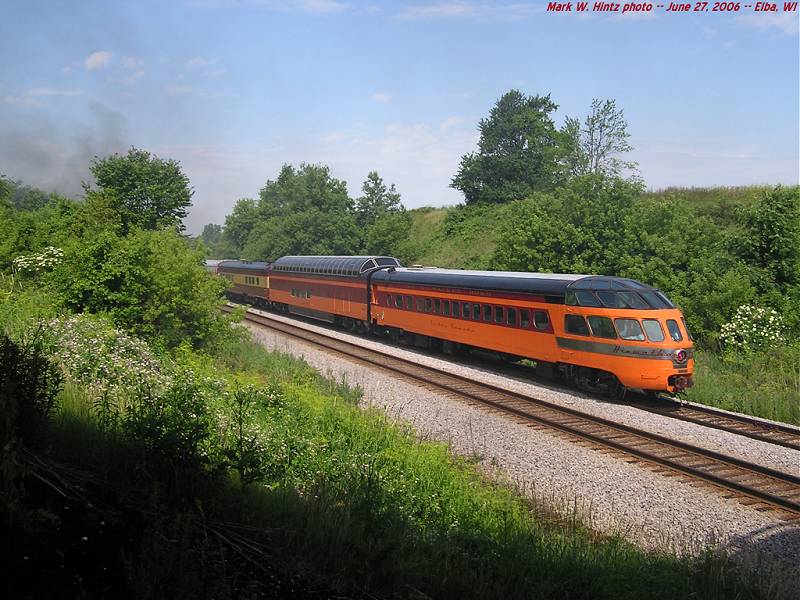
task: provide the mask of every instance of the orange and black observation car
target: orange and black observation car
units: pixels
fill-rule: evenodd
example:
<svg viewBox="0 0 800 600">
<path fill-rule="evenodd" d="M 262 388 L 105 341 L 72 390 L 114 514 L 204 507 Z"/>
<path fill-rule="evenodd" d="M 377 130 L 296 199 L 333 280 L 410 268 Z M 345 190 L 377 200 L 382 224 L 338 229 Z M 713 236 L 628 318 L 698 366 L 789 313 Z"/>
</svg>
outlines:
<svg viewBox="0 0 800 600">
<path fill-rule="evenodd" d="M 629 388 L 651 391 L 679 392 L 692 384 L 693 362 L 693 345 L 682 314 L 661 291 L 633 280 L 617 277 L 562 274 L 456 270 L 422 268 L 394 268 L 375 272 L 371 277 L 372 317 L 376 326 L 442 340 L 442 349 L 447 352 L 466 346 L 486 349 L 512 357 L 534 360 L 540 373 L 571 381 L 583 389 L 614 396 Z"/>
</svg>

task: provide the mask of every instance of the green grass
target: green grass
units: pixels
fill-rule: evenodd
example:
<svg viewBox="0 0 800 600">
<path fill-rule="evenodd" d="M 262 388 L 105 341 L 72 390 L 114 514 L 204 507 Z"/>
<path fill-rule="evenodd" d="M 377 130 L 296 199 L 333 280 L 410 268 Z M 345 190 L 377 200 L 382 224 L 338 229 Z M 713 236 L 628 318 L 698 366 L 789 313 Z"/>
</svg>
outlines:
<svg viewBox="0 0 800 600">
<path fill-rule="evenodd" d="M 225 352 L 226 367 L 242 362 L 271 378 L 278 364 L 283 390 L 282 400 L 262 409 L 257 418 L 269 437 L 270 493 L 252 491 L 247 511 L 250 515 L 269 515 L 274 544 L 299 567 L 305 578 L 322 572 L 335 589 L 385 596 L 415 597 L 415 590 L 436 598 L 532 598 L 567 597 L 604 598 L 757 597 L 755 589 L 744 584 L 725 557 L 711 553 L 696 560 L 681 559 L 665 554 L 643 552 L 618 538 L 597 536 L 576 521 L 556 521 L 515 494 L 511 488 L 486 481 L 467 460 L 453 457 L 444 444 L 418 442 L 412 430 L 389 423 L 383 413 L 357 410 L 349 398 L 320 390 L 331 389 L 328 382 L 309 380 L 308 365 L 279 354 L 271 354 L 246 342 Z"/>
<path fill-rule="evenodd" d="M 16 584 L 27 580 L 29 593 L 58 589 L 66 597 L 104 597 L 126 595 L 139 598 L 328 597 L 407 598 L 769 598 L 724 555 L 712 551 L 695 559 L 642 551 L 619 538 L 598 535 L 584 527 L 577 518 L 559 519 L 522 498 L 510 486 L 486 480 L 469 460 L 453 456 L 444 444 L 419 441 L 410 427 L 392 424 L 382 412 L 358 409 L 359 391 L 321 377 L 302 361 L 263 349 L 246 338 L 228 342 L 216 358 L 181 349 L 171 361 L 177 369 L 192 373 L 190 381 L 216 381 L 207 400 L 208 414 L 214 417 L 211 437 L 197 448 L 210 448 L 210 454 L 187 454 L 179 439 L 192 432 L 193 413 L 181 424 L 162 412 L 150 414 L 152 427 L 130 429 L 123 414 L 115 427 L 98 419 L 97 404 L 89 390 L 70 383 L 60 392 L 60 409 L 52 420 L 47 452 L 37 459 L 36 473 L 53 485 L 43 486 L 27 476 L 25 500 L 37 526 L 14 528 L 0 558 L 12 566 Z M 258 437 L 257 477 L 247 486 L 227 461 L 227 450 L 216 449 L 215 430 L 228 436 L 237 429 L 228 392 L 252 383 L 269 388 L 247 412 L 244 429 Z M 148 396 L 139 390 L 127 404 L 135 410 Z"/>
<path fill-rule="evenodd" d="M 800 346 L 773 349 L 761 353 L 726 359 L 708 352 L 698 353 L 695 375 L 695 385 L 688 390 L 686 398 L 692 401 L 800 426 Z"/>
</svg>

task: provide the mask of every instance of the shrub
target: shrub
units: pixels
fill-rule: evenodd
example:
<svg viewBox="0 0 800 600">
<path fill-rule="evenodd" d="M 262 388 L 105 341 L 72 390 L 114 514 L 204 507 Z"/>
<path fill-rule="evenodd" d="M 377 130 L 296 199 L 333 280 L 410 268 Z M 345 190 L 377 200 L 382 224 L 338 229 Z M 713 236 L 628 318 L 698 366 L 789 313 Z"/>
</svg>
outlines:
<svg viewBox="0 0 800 600">
<path fill-rule="evenodd" d="M 27 255 L 18 256 L 12 263 L 14 272 L 32 274 L 51 269 L 59 264 L 63 261 L 64 253 L 61 249 L 49 246 L 40 252 Z"/>
<path fill-rule="evenodd" d="M 131 392 L 142 385 L 157 393 L 166 389 L 171 383 L 171 377 L 162 370 L 161 362 L 150 350 L 146 343 L 115 329 L 106 318 L 88 315 L 76 315 L 51 321 L 47 327 L 54 358 L 67 379 L 84 386 L 95 404 L 96 412 L 102 425 L 109 426 L 116 421 L 118 411 L 124 410 Z"/>
<path fill-rule="evenodd" d="M 744 353 L 750 353 L 771 346 L 780 345 L 786 342 L 785 335 L 785 325 L 780 314 L 773 309 L 760 307 L 753 305 L 741 305 L 736 311 L 731 321 L 721 326 L 720 340 L 726 350 Z"/>
</svg>

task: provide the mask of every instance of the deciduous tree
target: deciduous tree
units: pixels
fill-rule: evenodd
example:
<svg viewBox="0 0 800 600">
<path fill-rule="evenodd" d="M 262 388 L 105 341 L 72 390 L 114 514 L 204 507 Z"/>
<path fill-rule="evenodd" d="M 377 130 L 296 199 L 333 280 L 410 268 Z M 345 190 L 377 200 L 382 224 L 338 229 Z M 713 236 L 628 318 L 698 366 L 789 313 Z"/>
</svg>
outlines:
<svg viewBox="0 0 800 600">
<path fill-rule="evenodd" d="M 602 101 L 595 98 L 591 104 L 590 111 L 582 126 L 577 118 L 567 117 L 561 131 L 563 135 L 564 153 L 562 161 L 571 176 L 596 175 L 607 177 L 619 177 L 626 171 L 633 171 L 637 168 L 635 162 L 625 160 L 622 156 L 633 149 L 628 140 L 630 136 L 627 130 L 627 122 L 622 109 L 616 107 L 616 101 L 612 99 Z"/>
<path fill-rule="evenodd" d="M 517 90 L 511 90 L 502 96 L 491 110 L 489 117 L 479 122 L 480 137 L 478 151 L 463 156 L 458 172 L 452 181 L 451 186 L 461 191 L 468 202 L 504 202 L 525 198 L 533 192 L 552 189 L 559 180 L 559 160 L 561 152 L 560 136 L 550 116 L 558 107 L 548 96 L 526 96 Z"/>
<path fill-rule="evenodd" d="M 108 197 L 113 198 L 120 215 L 125 233 L 134 227 L 150 230 L 169 228 L 183 229 L 182 219 L 186 216 L 186 209 L 190 206 L 193 193 L 188 177 L 183 173 L 178 162 L 172 159 L 164 160 L 143 150 L 131 148 L 126 155 L 114 154 L 105 158 L 95 157 L 89 168 L 98 186 Z M 84 184 L 86 191 L 90 191 L 89 184 Z"/>
</svg>

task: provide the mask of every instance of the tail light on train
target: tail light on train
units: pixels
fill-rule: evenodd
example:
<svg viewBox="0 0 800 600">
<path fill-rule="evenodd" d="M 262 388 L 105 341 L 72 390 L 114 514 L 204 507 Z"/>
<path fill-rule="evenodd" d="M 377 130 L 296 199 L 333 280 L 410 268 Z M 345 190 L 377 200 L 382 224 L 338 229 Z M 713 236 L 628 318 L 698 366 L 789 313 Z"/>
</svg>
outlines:
<svg viewBox="0 0 800 600">
<path fill-rule="evenodd" d="M 687 359 L 688 354 L 686 350 L 680 349 L 675 354 L 674 358 L 676 362 L 681 363 L 685 362 Z"/>
</svg>

